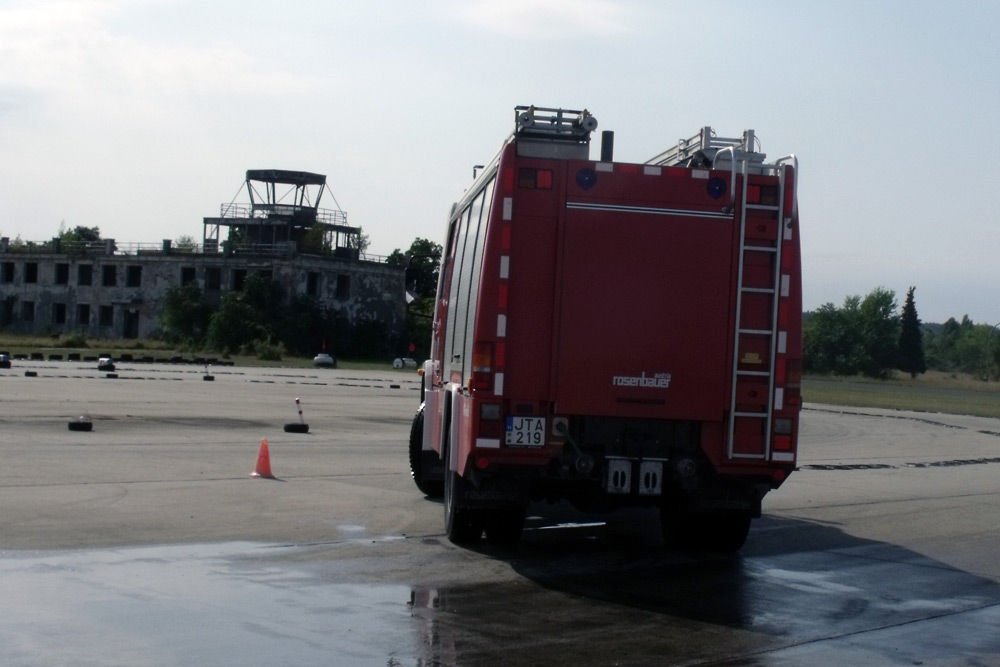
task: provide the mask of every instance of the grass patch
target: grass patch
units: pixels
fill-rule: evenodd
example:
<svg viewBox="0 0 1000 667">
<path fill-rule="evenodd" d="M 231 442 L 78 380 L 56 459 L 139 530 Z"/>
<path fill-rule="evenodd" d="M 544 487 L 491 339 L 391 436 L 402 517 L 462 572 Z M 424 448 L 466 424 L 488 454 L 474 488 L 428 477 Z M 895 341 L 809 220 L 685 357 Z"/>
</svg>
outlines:
<svg viewBox="0 0 1000 667">
<path fill-rule="evenodd" d="M 235 366 L 252 367 L 287 368 L 314 368 L 313 357 L 303 357 L 285 356 L 279 360 L 262 360 L 255 356 L 232 355 L 228 360 L 233 361 Z M 394 371 L 390 361 L 372 360 L 347 360 L 337 357 L 337 368 L 341 370 L 363 370 Z M 403 371 L 396 371 L 401 373 L 406 372 L 416 374 L 415 369 L 407 369 Z M 216 356 L 211 354 L 201 354 L 197 356 Z M 317 368 L 317 372 L 328 370 Z"/>
<path fill-rule="evenodd" d="M 129 354 L 136 358 L 149 356 L 159 359 L 168 359 L 175 356 L 190 360 L 197 357 L 222 359 L 223 355 L 211 350 L 195 351 L 177 348 L 164 342 L 155 340 L 122 340 L 86 339 L 81 336 L 27 336 L 0 334 L 0 350 L 15 355 L 43 354 L 46 359 L 52 354 L 61 355 L 64 359 L 67 354 L 76 352 L 83 356 L 96 356 L 107 352 L 119 360 L 123 354 Z M 233 355 L 226 359 L 241 367 L 313 368 L 313 356 L 297 357 L 284 354 L 278 359 L 263 360 L 254 355 Z M 390 358 L 384 361 L 367 359 L 349 360 L 337 358 L 338 368 L 350 370 L 364 370 L 393 371 Z M 399 373 L 415 373 L 415 369 L 407 369 Z"/>
<path fill-rule="evenodd" d="M 887 380 L 851 377 L 808 375 L 803 378 L 802 387 L 803 400 L 814 403 L 856 407 L 869 407 L 927 412 L 936 412 L 1000 418 L 1000 383 L 984 381 L 969 375 L 930 371 L 914 379 L 900 373 Z M 0 350 L 16 354 L 43 353 L 47 358 L 50 353 L 63 355 L 75 351 L 87 356 L 107 352 L 118 358 L 127 353 L 137 358 L 142 356 L 169 357 L 176 355 L 189 359 L 195 357 L 222 357 L 216 353 L 208 351 L 195 352 L 180 350 L 158 340 L 94 340 L 78 341 L 67 338 L 0 335 Z M 237 366 L 256 367 L 313 368 L 312 357 L 284 356 L 281 360 L 266 361 L 253 356 L 233 355 L 230 360 Z M 391 360 L 350 360 L 338 358 L 338 369 L 392 371 Z M 415 374 L 414 368 L 395 372 L 403 374 Z M 69 343 L 84 343 L 78 347 Z"/>
<path fill-rule="evenodd" d="M 804 401 L 827 404 L 858 407 L 870 407 L 916 411 L 960 414 L 1000 418 L 1000 383 L 983 381 L 967 375 L 931 371 L 914 379 L 900 374 L 887 380 L 876 380 L 865 378 L 809 375 L 803 378 L 802 396 Z"/>
<path fill-rule="evenodd" d="M 128 353 L 134 356 L 143 356 L 147 354 L 161 356 L 183 355 L 184 353 L 165 343 L 153 340 L 117 340 L 89 339 L 76 335 L 52 336 L 18 336 L 6 334 L 0 336 L 0 349 L 13 355 L 19 354 L 42 353 L 47 357 L 50 353 L 63 354 L 73 351 L 92 356 L 106 352 L 118 357 L 123 353 Z"/>
</svg>

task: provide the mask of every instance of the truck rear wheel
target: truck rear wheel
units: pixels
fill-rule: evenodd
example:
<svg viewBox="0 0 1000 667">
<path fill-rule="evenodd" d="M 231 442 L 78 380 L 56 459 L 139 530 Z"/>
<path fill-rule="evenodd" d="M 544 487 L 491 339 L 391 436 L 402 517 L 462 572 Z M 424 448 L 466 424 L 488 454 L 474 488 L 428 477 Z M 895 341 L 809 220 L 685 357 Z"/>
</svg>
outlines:
<svg viewBox="0 0 1000 667">
<path fill-rule="evenodd" d="M 444 509 L 445 529 L 448 539 L 456 544 L 469 544 L 478 542 L 483 532 L 483 522 L 481 512 L 468 506 L 467 502 L 468 490 L 468 482 L 456 472 L 448 469 L 449 454 L 448 450 L 449 446 L 447 442 L 442 457 L 445 463 L 444 484 L 444 497 L 443 501 Z"/>
<path fill-rule="evenodd" d="M 441 498 L 443 491 L 443 481 L 438 473 L 436 476 L 428 459 L 435 458 L 433 450 L 425 453 L 422 446 L 424 415 L 424 404 L 422 403 L 413 419 L 409 439 L 409 459 L 411 476 L 418 489 L 427 496 L 433 498 Z"/>
<path fill-rule="evenodd" d="M 750 528 L 751 516 L 749 512 L 733 511 L 713 511 L 697 512 L 664 507 L 660 510 L 664 541 L 669 548 L 712 552 L 726 554 L 736 553 L 744 544 Z"/>
<path fill-rule="evenodd" d="M 445 476 L 444 489 L 444 500 L 445 530 L 450 541 L 457 544 L 469 544 L 478 542 L 483 532 L 483 522 L 479 512 L 465 505 L 466 489 L 468 482 L 454 471 L 448 471 Z"/>
<path fill-rule="evenodd" d="M 516 544 L 520 539 L 526 512 L 526 508 L 519 506 L 488 511 L 484 517 L 484 527 L 487 541 L 497 546 L 508 546 Z"/>
</svg>

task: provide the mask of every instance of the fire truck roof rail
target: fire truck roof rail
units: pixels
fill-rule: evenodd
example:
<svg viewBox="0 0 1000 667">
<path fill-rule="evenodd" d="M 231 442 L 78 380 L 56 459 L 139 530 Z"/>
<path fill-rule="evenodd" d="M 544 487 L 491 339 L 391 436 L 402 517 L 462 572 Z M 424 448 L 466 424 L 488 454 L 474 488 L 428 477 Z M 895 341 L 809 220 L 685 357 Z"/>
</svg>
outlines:
<svg viewBox="0 0 1000 667">
<path fill-rule="evenodd" d="M 589 144 L 590 134 L 597 126 L 597 119 L 586 110 L 575 110 L 532 106 L 515 106 L 515 126 L 514 135 L 518 138 L 525 138 L 535 140 L 567 142 Z"/>
<path fill-rule="evenodd" d="M 646 161 L 646 164 L 662 166 L 676 166 L 702 162 L 706 166 L 710 166 L 718 153 L 732 149 L 732 153 L 737 161 L 742 160 L 761 164 L 767 155 L 756 152 L 756 137 L 753 129 L 745 130 L 741 137 L 736 138 L 718 137 L 710 126 L 704 126 L 694 136 L 679 140 L 677 144 Z"/>
</svg>

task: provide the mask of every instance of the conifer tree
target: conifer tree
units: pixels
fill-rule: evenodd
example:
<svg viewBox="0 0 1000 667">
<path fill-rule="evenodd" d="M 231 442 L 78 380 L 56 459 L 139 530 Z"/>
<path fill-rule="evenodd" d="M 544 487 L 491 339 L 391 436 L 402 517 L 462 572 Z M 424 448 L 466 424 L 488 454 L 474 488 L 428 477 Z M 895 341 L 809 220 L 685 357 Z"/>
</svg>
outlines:
<svg viewBox="0 0 1000 667">
<path fill-rule="evenodd" d="M 912 379 L 926 371 L 921 326 L 915 305 L 914 298 L 915 287 L 911 286 L 907 292 L 901 316 L 901 326 L 899 342 L 899 369 L 909 373 Z"/>
</svg>

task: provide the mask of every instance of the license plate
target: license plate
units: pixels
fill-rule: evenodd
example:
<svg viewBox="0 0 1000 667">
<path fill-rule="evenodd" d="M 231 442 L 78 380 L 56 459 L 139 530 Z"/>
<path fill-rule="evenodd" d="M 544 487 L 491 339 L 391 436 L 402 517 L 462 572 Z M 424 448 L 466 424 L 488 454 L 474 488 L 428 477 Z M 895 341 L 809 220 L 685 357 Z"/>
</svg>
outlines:
<svg viewBox="0 0 1000 667">
<path fill-rule="evenodd" d="M 538 447 L 545 445 L 546 422 L 545 418 L 535 417 L 513 416 L 506 419 L 505 445 L 513 446 Z"/>
</svg>

